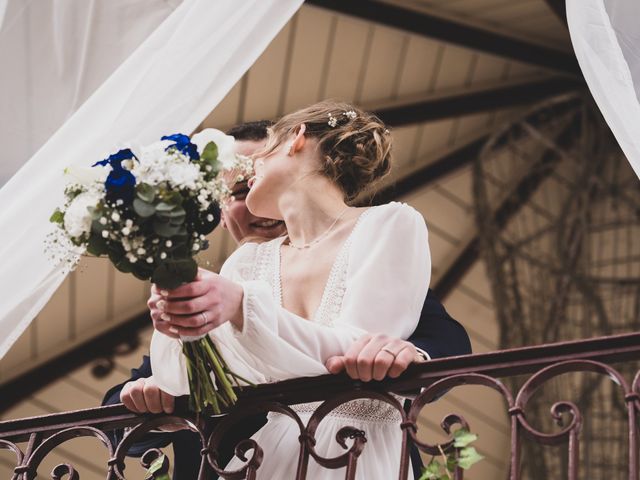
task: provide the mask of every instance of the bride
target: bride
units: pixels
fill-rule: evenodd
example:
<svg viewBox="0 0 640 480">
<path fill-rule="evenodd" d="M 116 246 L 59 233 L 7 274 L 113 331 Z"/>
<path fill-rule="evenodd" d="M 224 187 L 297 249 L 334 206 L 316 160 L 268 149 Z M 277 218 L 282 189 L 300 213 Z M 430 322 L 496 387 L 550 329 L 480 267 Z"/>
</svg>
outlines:
<svg viewBox="0 0 640 480">
<path fill-rule="evenodd" d="M 287 235 L 264 243 L 245 243 L 225 262 L 212 290 L 205 292 L 197 281 L 170 292 L 160 292 L 164 301 L 150 302 L 152 315 L 168 320 L 171 313 L 204 318 L 218 326 L 210 333 L 231 369 L 257 383 L 272 382 L 294 377 L 326 375 L 325 361 L 334 356 L 343 355 L 351 344 L 368 331 L 406 339 L 416 328 L 430 279 L 430 256 L 425 223 L 421 215 L 407 204 L 392 203 L 366 209 L 348 206 L 360 193 L 389 172 L 391 156 L 391 135 L 377 117 L 344 103 L 325 101 L 285 116 L 273 126 L 265 151 L 256 154 L 255 171 L 245 203 L 255 216 L 285 220 Z M 357 479 L 387 479 L 397 477 L 401 450 L 400 414 L 393 408 L 378 400 L 356 400 L 337 408 L 322 421 L 316 435 L 316 452 L 327 458 L 345 453 L 335 440 L 337 431 L 346 425 L 364 430 L 367 440 L 357 468 Z M 299 433 L 297 425 L 285 415 L 270 413 L 267 424 L 253 437 L 265 452 L 258 474 L 259 479 L 295 478 Z M 154 381 L 170 395 L 188 394 L 188 379 L 179 341 L 156 331 L 151 342 Z M 344 479 L 344 469 L 327 470 L 310 460 L 308 478 Z M 305 424 L 317 404 L 292 406 Z M 242 464 L 236 457 L 226 469 L 238 469 Z M 379 354 L 399 355 L 388 349 Z"/>
</svg>

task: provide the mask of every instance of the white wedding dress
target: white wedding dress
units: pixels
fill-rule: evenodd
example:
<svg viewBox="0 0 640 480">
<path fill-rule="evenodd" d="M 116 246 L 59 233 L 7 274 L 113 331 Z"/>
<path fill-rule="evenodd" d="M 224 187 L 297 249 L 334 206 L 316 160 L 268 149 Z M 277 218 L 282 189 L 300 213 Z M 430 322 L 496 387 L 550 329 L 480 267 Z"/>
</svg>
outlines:
<svg viewBox="0 0 640 480">
<path fill-rule="evenodd" d="M 290 312 L 281 307 L 280 253 L 283 237 L 261 244 L 244 244 L 224 264 L 220 274 L 243 285 L 244 291 L 243 309 L 244 324 L 241 332 L 227 322 L 210 333 L 233 371 L 257 383 L 272 382 L 291 378 L 326 374 L 325 361 L 331 356 L 343 354 L 353 342 L 367 332 L 382 333 L 407 339 L 416 327 L 427 292 L 430 276 L 430 256 L 425 222 L 420 214 L 408 205 L 396 202 L 364 210 L 337 256 L 329 276 L 320 305 L 311 322 Z M 357 479 L 368 480 L 397 478 L 401 451 L 400 415 L 392 406 L 376 400 L 363 399 L 352 401 L 337 408 L 320 423 L 316 436 L 316 451 L 323 457 L 335 457 L 346 452 L 335 440 L 338 431 L 346 425 L 365 431 L 367 441 L 357 463 Z M 292 419 L 279 413 L 269 413 L 267 424 L 252 437 L 264 451 L 264 459 L 256 477 L 266 480 L 285 480 L 295 478 L 299 447 L 299 429 Z M 170 394 L 180 395 L 189 393 L 184 359 L 178 341 L 155 331 L 151 345 L 152 366 L 156 383 Z M 331 470 L 323 468 L 310 458 L 307 479 L 344 479 L 345 469 Z M 292 406 L 305 424 L 319 403 Z M 243 463 L 235 457 L 226 470 L 238 469 Z"/>
</svg>

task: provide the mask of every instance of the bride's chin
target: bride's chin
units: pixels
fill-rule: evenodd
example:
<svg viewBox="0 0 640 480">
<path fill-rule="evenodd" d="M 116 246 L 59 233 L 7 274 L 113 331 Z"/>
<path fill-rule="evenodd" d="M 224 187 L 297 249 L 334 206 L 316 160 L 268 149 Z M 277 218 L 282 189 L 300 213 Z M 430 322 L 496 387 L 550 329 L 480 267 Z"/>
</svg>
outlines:
<svg viewBox="0 0 640 480">
<path fill-rule="evenodd" d="M 261 206 L 264 207 L 263 202 L 259 202 L 259 195 L 252 194 L 254 190 L 250 190 L 245 200 L 246 206 L 251 214 L 257 217 L 262 217 L 262 215 L 264 208 L 261 208 Z"/>
</svg>

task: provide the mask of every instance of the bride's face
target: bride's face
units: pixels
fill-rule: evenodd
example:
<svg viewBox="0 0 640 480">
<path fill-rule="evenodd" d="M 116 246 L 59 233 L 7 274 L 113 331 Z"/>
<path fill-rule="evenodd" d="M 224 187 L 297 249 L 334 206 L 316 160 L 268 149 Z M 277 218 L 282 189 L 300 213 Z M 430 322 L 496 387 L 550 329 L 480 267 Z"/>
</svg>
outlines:
<svg viewBox="0 0 640 480">
<path fill-rule="evenodd" d="M 294 182 L 300 175 L 301 162 L 289 154 L 289 144 L 285 142 L 269 155 L 256 157 L 254 165 L 255 171 L 255 177 L 249 182 L 250 190 L 246 198 L 246 206 L 253 215 L 270 219 L 283 220 L 278 207 L 280 197 Z"/>
</svg>

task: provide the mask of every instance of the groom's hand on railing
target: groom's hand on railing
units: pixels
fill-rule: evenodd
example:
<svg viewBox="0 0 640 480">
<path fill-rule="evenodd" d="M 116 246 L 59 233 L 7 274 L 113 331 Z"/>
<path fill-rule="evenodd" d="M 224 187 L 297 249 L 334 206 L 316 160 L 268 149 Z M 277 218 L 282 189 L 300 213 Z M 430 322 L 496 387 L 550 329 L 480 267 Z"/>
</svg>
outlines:
<svg viewBox="0 0 640 480">
<path fill-rule="evenodd" d="M 120 396 L 121 402 L 130 410 L 137 413 L 173 413 L 175 402 L 175 398 L 162 390 L 156 385 L 151 378 L 141 378 L 127 383 L 123 386 Z"/>
<path fill-rule="evenodd" d="M 371 380 L 382 380 L 388 376 L 395 378 L 405 371 L 411 363 L 424 361 L 422 356 L 411 342 L 381 334 L 367 334 L 355 342 L 344 355 L 331 357 L 327 360 L 325 365 L 329 372 L 335 374 L 345 371 L 351 378 L 367 382 Z"/>
</svg>

